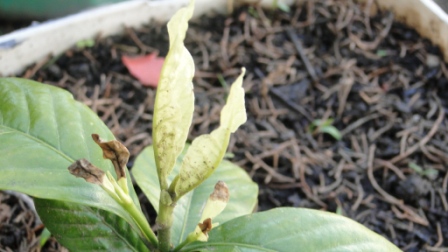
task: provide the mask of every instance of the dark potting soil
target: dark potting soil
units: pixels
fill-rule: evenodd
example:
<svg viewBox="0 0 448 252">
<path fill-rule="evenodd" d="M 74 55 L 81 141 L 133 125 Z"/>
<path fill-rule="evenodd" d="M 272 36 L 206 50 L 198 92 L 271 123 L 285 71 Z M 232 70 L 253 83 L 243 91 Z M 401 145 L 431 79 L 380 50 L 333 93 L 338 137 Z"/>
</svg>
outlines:
<svg viewBox="0 0 448 252">
<path fill-rule="evenodd" d="M 446 119 L 448 96 L 448 72 L 439 49 L 411 29 L 394 21 L 392 13 L 382 12 L 369 16 L 373 1 L 367 5 L 358 5 L 348 1 L 316 0 L 294 8 L 289 12 L 263 10 L 255 5 L 242 7 L 229 16 L 202 17 L 190 23 L 186 43 L 196 62 L 195 88 L 196 104 L 193 124 L 189 137 L 189 141 L 218 127 L 220 110 L 224 104 L 229 85 L 239 73 L 242 66 L 248 68 L 244 83 L 248 121 L 232 137 L 228 150 L 234 154 L 233 161 L 245 169 L 260 186 L 259 211 L 281 206 L 307 207 L 340 213 L 357 221 L 386 237 L 405 251 L 441 251 L 448 246 L 448 179 L 447 164 L 448 128 Z M 168 37 L 165 26 L 153 24 L 137 30 L 127 29 L 124 35 L 98 39 L 92 48 L 74 48 L 58 56 L 39 63 L 29 68 L 23 76 L 68 89 L 76 98 L 92 108 L 131 152 L 130 168 L 136 155 L 151 142 L 151 128 L 155 90 L 143 86 L 131 76 L 121 62 L 121 55 L 141 55 L 157 51 L 162 56 L 167 55 Z M 311 124 L 329 119 L 334 120 L 333 125 L 343 137 L 340 141 L 318 129 L 310 132 Z M 149 206 L 147 200 L 142 196 L 143 205 Z"/>
</svg>

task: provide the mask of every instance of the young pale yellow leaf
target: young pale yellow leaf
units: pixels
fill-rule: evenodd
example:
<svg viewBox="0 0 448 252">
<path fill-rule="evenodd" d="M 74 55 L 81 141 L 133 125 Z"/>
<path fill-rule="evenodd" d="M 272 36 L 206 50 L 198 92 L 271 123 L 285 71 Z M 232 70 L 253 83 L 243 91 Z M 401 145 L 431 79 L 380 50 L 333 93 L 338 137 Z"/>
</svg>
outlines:
<svg viewBox="0 0 448 252">
<path fill-rule="evenodd" d="M 184 158 L 180 172 L 169 189 L 175 193 L 177 199 L 199 185 L 203 181 L 210 176 L 222 160 L 228 145 L 231 133 L 235 132 L 238 127 L 246 121 L 246 115 L 244 97 L 244 90 L 242 86 L 245 70 L 243 67 L 242 72 L 232 85 L 230 91 L 226 104 L 221 112 L 220 126 L 210 134 L 200 136 L 193 141 Z"/>
<path fill-rule="evenodd" d="M 162 189 L 167 189 L 167 184 L 166 179 L 172 170 L 177 157 L 183 150 L 191 123 L 194 107 L 194 97 L 192 80 L 195 71 L 193 58 L 185 47 L 183 43 L 188 26 L 188 21 L 192 16 L 194 8 L 194 0 L 192 0 L 188 6 L 178 11 L 171 19 L 168 24 L 168 31 L 170 39 L 170 47 L 163 66 L 157 92 L 154 111 L 153 130 L 153 141 L 159 180 Z"/>
<path fill-rule="evenodd" d="M 220 214 L 225 208 L 228 202 L 230 197 L 228 188 L 225 182 L 221 181 L 218 181 L 215 186 L 214 190 L 207 200 L 202 212 L 201 218 L 199 222 L 203 222 L 205 220 L 209 218 L 213 220 L 216 216 Z"/>
</svg>

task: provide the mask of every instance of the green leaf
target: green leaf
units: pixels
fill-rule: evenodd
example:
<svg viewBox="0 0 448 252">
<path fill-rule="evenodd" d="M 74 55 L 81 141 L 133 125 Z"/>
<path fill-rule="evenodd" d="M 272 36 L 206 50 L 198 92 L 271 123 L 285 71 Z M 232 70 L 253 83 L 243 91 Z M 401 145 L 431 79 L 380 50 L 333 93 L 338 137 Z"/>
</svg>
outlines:
<svg viewBox="0 0 448 252">
<path fill-rule="evenodd" d="M 424 169 L 419 165 L 413 162 L 411 162 L 408 164 L 409 168 L 410 168 L 420 175 L 423 176 L 425 176 L 431 180 L 435 180 L 438 176 L 439 173 L 438 170 L 432 168 L 428 168 Z"/>
<path fill-rule="evenodd" d="M 331 125 L 329 126 L 324 126 L 319 129 L 320 132 L 330 134 L 334 139 L 339 140 L 343 137 L 342 136 L 339 130 L 335 127 Z"/>
<path fill-rule="evenodd" d="M 381 236 L 375 233 L 364 226 L 348 218 L 338 215 L 332 213 L 309 209 L 291 208 L 279 208 L 268 211 L 257 213 L 237 218 L 227 222 L 212 230 L 209 234 L 209 240 L 205 243 L 201 243 L 197 242 L 187 246 L 181 251 L 293 251 L 327 251 L 356 252 L 361 251 L 365 252 L 370 251 L 374 252 L 381 251 L 400 251 L 397 247 Z"/>
<path fill-rule="evenodd" d="M 339 140 L 342 138 L 342 134 L 340 132 L 336 127 L 332 126 L 334 119 L 330 118 L 324 121 L 320 119 L 317 119 L 312 122 L 309 126 L 308 130 L 311 134 L 312 133 L 317 130 L 317 132 L 324 133 L 326 133 L 330 135 L 337 140 Z"/>
<path fill-rule="evenodd" d="M 230 134 L 236 131 L 238 127 L 246 121 L 246 114 L 244 96 L 245 94 L 242 86 L 245 70 L 243 67 L 242 72 L 232 85 L 229 94 L 226 104 L 221 111 L 220 126 L 210 134 L 202 135 L 194 140 L 188 149 L 183 160 L 182 166 L 174 184 L 170 186 L 174 187 L 175 196 L 177 199 L 199 185 L 204 180 L 210 176 L 219 165 L 225 154 L 230 138 Z"/>
<path fill-rule="evenodd" d="M 182 242 L 191 231 L 193 231 L 201 216 L 201 210 L 209 195 L 212 193 L 214 186 L 218 180 L 224 181 L 229 188 L 230 198 L 225 210 L 212 221 L 222 223 L 229 220 L 252 212 L 257 205 L 258 187 L 250 178 L 245 171 L 228 161 L 223 160 L 216 171 L 206 180 L 199 186 L 179 200 L 174 210 L 174 217 L 172 232 L 172 242 L 175 246 Z M 140 155 L 138 156 L 132 169 L 132 173 L 137 183 L 148 198 L 155 209 L 158 210 L 160 192 L 159 183 L 156 176 L 156 170 L 153 151 L 153 147 L 151 146 L 144 149 Z M 173 174 L 167 179 L 171 182 L 180 168 L 184 152 L 177 160 Z"/>
<path fill-rule="evenodd" d="M 40 235 L 39 239 L 39 243 L 41 249 L 46 243 L 51 236 L 51 232 L 46 228 L 44 228 L 44 229 Z"/>
<path fill-rule="evenodd" d="M 417 164 L 413 162 L 410 162 L 408 166 L 410 167 L 408 168 L 410 168 L 419 174 L 422 174 L 424 171 L 422 167 Z"/>
<path fill-rule="evenodd" d="M 332 125 L 332 124 L 334 120 L 335 119 L 329 118 L 325 120 L 317 119 L 311 122 L 311 123 L 308 130 L 313 131 L 318 127 L 324 127 Z"/>
<path fill-rule="evenodd" d="M 171 19 L 168 24 L 168 31 L 170 39 L 170 47 L 163 66 L 158 87 L 154 108 L 153 129 L 153 142 L 156 147 L 155 152 L 157 157 L 157 161 L 158 176 L 163 189 L 167 189 L 166 179 L 172 170 L 177 157 L 182 151 L 184 147 L 192 120 L 194 105 L 194 97 L 192 80 L 195 71 L 193 58 L 185 47 L 183 43 L 188 26 L 188 21 L 191 17 L 193 13 L 194 1 L 190 1 L 189 6 L 178 11 Z"/>
<path fill-rule="evenodd" d="M 29 80 L 14 78 L 0 78 L 0 190 L 13 190 L 25 193 L 38 198 L 66 201 L 103 209 L 111 212 L 127 220 L 131 225 L 135 225 L 133 220 L 126 210 L 117 203 L 99 186 L 75 177 L 70 174 L 67 167 L 78 159 L 85 158 L 98 167 L 113 172 L 114 168 L 110 161 L 103 159 L 101 149 L 91 138 L 91 133 L 97 133 L 105 139 L 114 139 L 113 135 L 104 123 L 86 106 L 74 100 L 71 94 L 61 89 Z M 138 199 L 132 186 L 129 191 L 135 203 L 139 206 Z M 128 185 L 132 185 L 129 175 L 128 177 Z M 73 213 L 67 212 L 67 219 Z"/>
<path fill-rule="evenodd" d="M 434 180 L 438 178 L 439 172 L 438 170 L 431 168 L 429 168 L 425 170 L 423 174 L 425 176 L 429 179 L 432 180 Z"/>
<path fill-rule="evenodd" d="M 79 49 L 82 49 L 92 47 L 95 45 L 95 40 L 91 39 L 84 39 L 86 40 L 81 40 L 76 43 L 76 47 Z"/>
<path fill-rule="evenodd" d="M 119 217 L 106 211 L 94 208 L 88 208 L 77 204 L 48 200 L 41 200 L 37 199 L 35 202 L 39 215 L 49 230 L 55 235 L 56 239 L 71 251 L 124 251 L 149 252 L 148 248 L 144 242 L 128 223 Z M 67 217 L 67 212 L 72 213 Z"/>
</svg>

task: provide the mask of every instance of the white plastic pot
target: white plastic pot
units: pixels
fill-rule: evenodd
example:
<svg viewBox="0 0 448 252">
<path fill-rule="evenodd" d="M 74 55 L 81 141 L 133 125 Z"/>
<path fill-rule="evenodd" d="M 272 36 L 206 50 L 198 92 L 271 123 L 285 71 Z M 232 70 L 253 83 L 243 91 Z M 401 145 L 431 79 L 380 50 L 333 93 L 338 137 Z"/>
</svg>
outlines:
<svg viewBox="0 0 448 252">
<path fill-rule="evenodd" d="M 123 32 L 125 27 L 138 27 L 152 20 L 163 21 L 168 21 L 175 11 L 187 4 L 189 0 L 172 0 L 156 1 L 134 0 L 98 8 L 52 21 L 46 22 L 37 26 L 23 29 L 0 37 L 0 75 L 7 76 L 19 73 L 31 64 L 38 62 L 49 55 L 58 55 L 81 40 L 92 38 L 98 35 L 107 36 Z M 376 0 L 381 8 L 391 10 L 395 13 L 397 19 L 413 27 L 422 35 L 430 39 L 435 44 L 440 46 L 445 58 L 448 59 L 448 16 L 442 9 L 431 0 Z M 244 2 L 258 2 L 258 0 L 196 0 L 195 16 L 211 12 L 226 12 L 229 8 L 229 4 L 240 4 Z M 262 4 L 268 7 L 273 5 L 274 0 L 261 0 Z M 283 3 L 292 4 L 295 0 L 276 0 Z M 358 0 L 364 2 L 370 0 Z"/>
</svg>

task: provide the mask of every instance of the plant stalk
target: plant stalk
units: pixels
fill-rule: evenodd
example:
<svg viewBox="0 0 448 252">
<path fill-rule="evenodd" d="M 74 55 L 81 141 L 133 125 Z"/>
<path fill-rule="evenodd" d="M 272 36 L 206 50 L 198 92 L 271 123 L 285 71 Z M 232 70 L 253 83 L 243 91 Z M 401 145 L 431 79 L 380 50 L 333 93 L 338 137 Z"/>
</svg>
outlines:
<svg viewBox="0 0 448 252">
<path fill-rule="evenodd" d="M 125 209 L 129 212 L 145 236 L 156 249 L 158 246 L 158 240 L 156 236 L 149 225 L 149 224 L 142 212 L 138 209 L 134 203 L 129 204 L 124 204 Z"/>
<path fill-rule="evenodd" d="M 190 243 L 194 242 L 194 241 L 198 240 L 197 234 L 196 236 L 194 232 L 193 232 L 191 233 L 190 233 L 184 241 L 174 248 L 173 252 L 176 252 L 180 251 L 183 247 Z"/>
<path fill-rule="evenodd" d="M 163 198 L 162 196 L 160 201 L 159 208 L 159 214 L 156 220 L 157 226 L 158 226 L 158 230 L 159 250 L 162 252 L 166 252 L 170 251 L 171 247 L 171 229 L 173 221 L 173 213 L 175 205 L 174 203 L 170 202 L 163 202 Z"/>
</svg>

